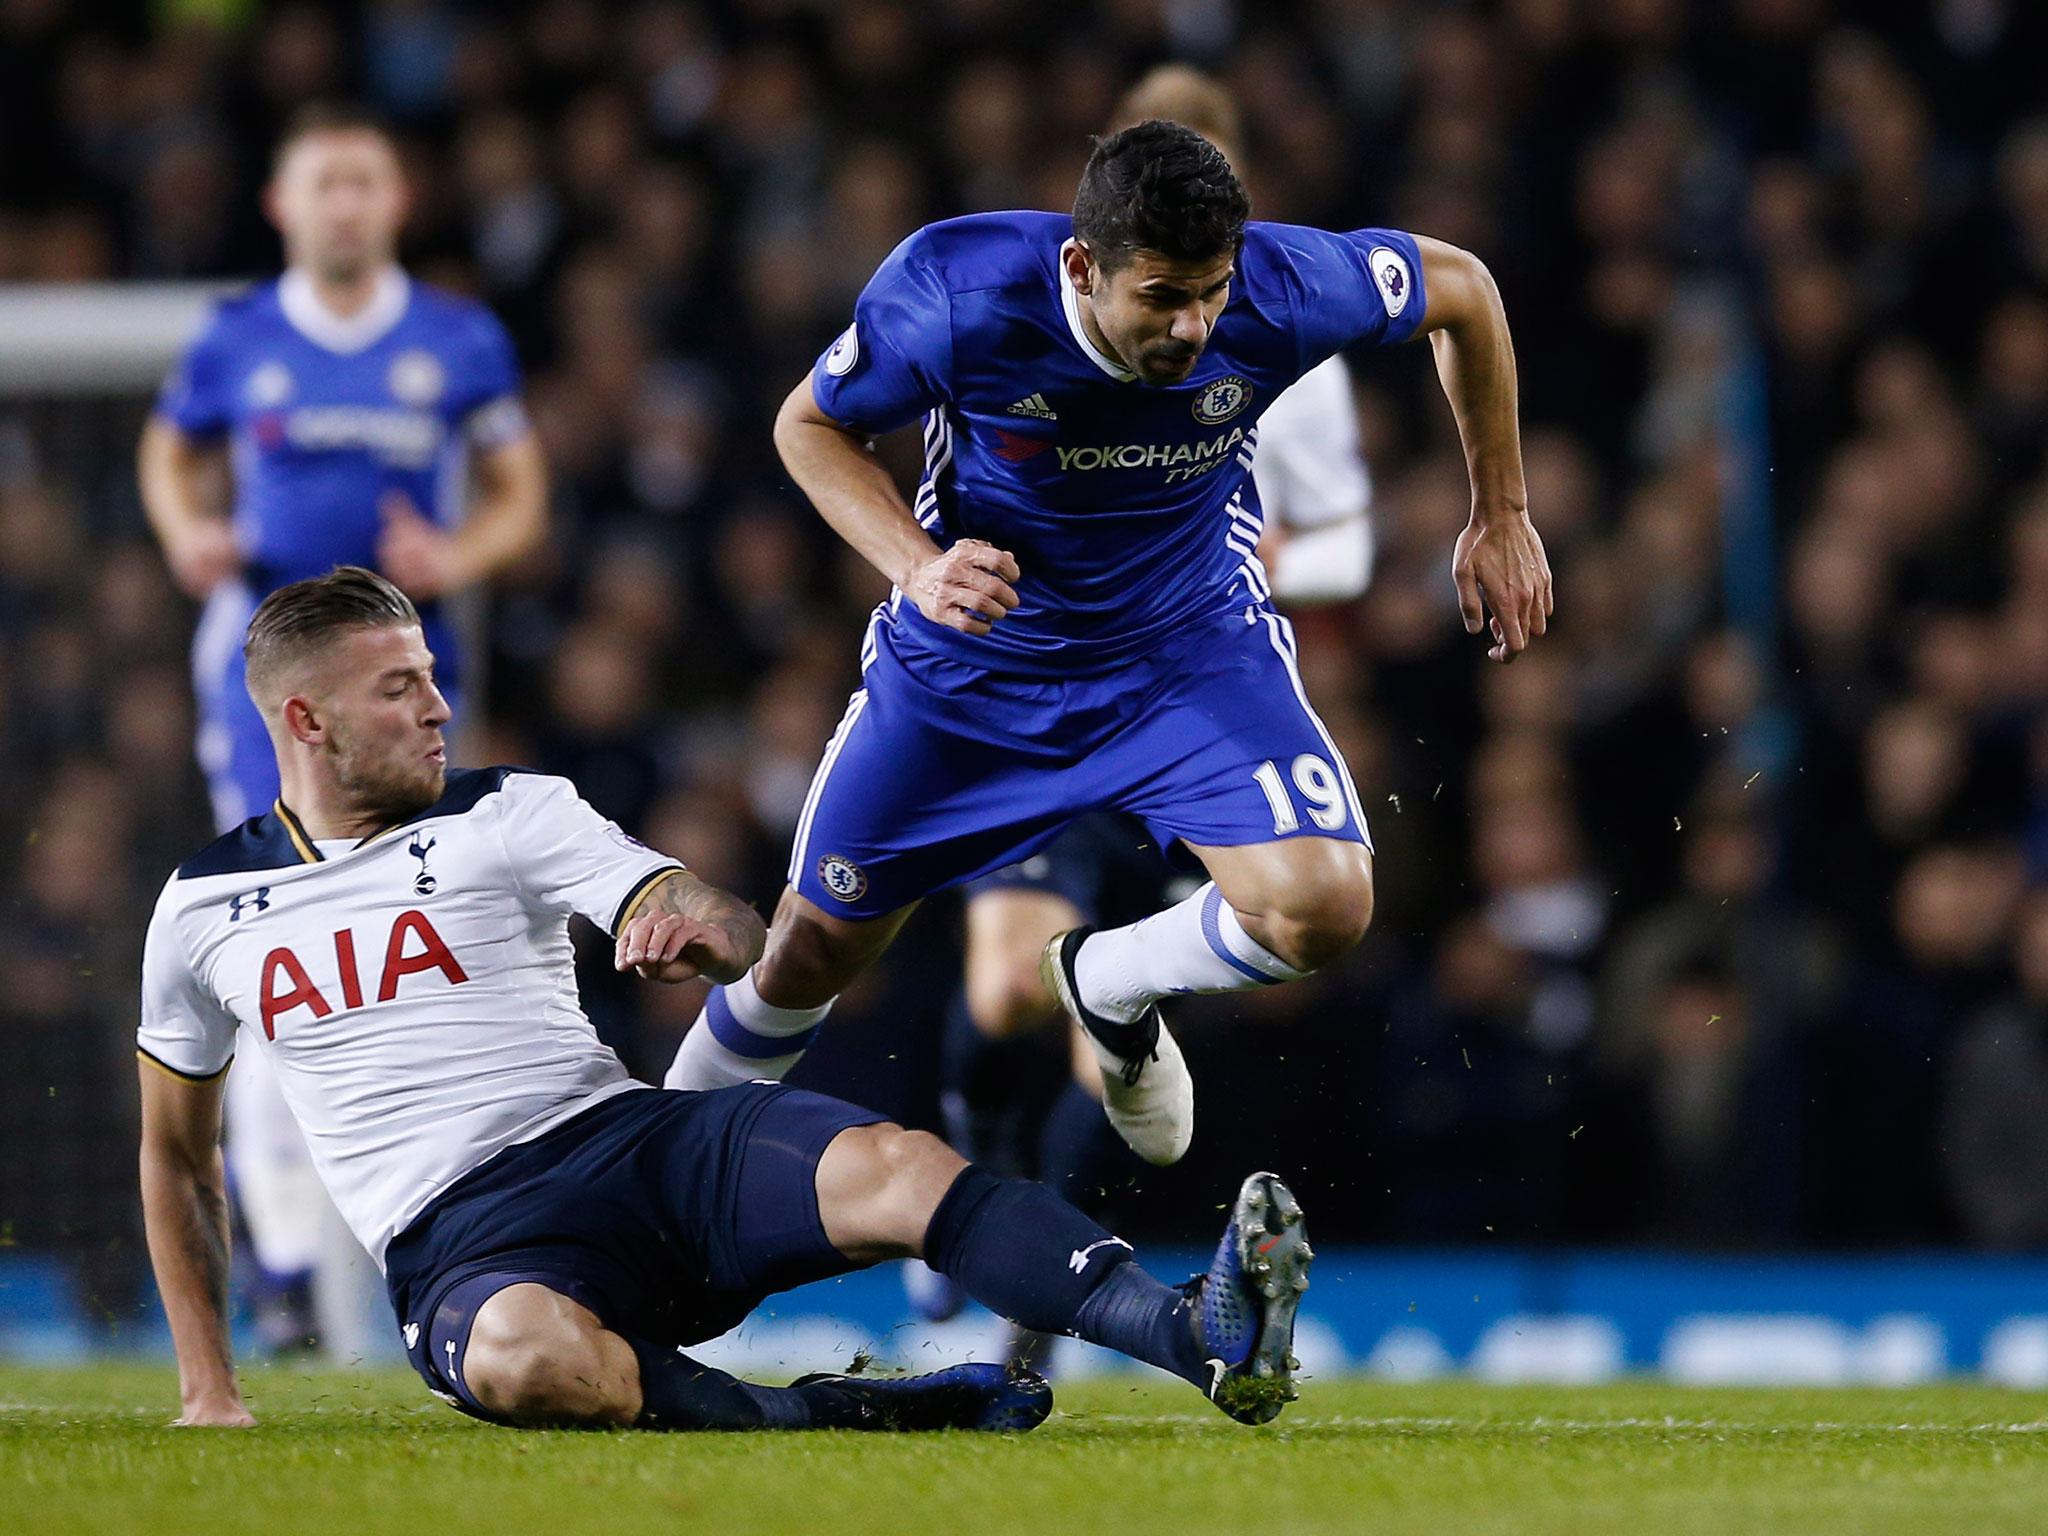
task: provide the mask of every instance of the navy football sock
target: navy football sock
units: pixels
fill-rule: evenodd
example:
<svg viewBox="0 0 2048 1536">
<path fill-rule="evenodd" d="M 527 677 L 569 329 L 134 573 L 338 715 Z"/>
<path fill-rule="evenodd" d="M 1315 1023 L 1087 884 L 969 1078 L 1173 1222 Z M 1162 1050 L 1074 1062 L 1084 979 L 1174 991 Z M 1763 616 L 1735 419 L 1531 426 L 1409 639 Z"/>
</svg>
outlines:
<svg viewBox="0 0 2048 1536">
<path fill-rule="evenodd" d="M 1031 1137 L 1066 1068 L 1064 1052 L 1055 1057 L 1044 1037 L 1028 1034 L 1003 1038 L 990 1037 L 973 1022 L 963 987 L 955 992 L 943 1028 L 941 1054 L 941 1102 L 949 1142 L 965 1157 L 1006 1175 L 1028 1175 L 1033 1169 Z"/>
<path fill-rule="evenodd" d="M 800 1389 L 755 1386 L 699 1363 L 676 1349 L 642 1340 L 629 1340 L 639 1363 L 643 1400 L 637 1427 L 660 1430 L 794 1428 L 809 1427 L 813 1421 L 810 1403 Z"/>
<path fill-rule="evenodd" d="M 1078 1313 L 1074 1330 L 1078 1336 L 1164 1369 L 1196 1384 L 1205 1386 L 1210 1378 L 1196 1343 L 1191 1304 L 1186 1294 L 1159 1281 L 1132 1261 L 1116 1266 L 1090 1296 Z"/>
<path fill-rule="evenodd" d="M 1203 1378 L 1183 1295 L 1142 1271 L 1133 1261 L 1130 1247 L 1043 1186 L 1029 1181 L 1000 1179 L 972 1164 L 961 1173 L 935 1210 L 925 1237 L 925 1262 L 954 1279 L 975 1299 L 1022 1326 L 1047 1333 L 1068 1333 L 1119 1351 L 1195 1381 Z"/>
<path fill-rule="evenodd" d="M 1099 1102 L 1069 1078 L 1046 1114 L 1039 1130 L 1038 1178 L 1050 1188 L 1094 1218 L 1105 1219 L 1114 1198 L 1128 1190 L 1138 1162 L 1110 1126 Z"/>
</svg>

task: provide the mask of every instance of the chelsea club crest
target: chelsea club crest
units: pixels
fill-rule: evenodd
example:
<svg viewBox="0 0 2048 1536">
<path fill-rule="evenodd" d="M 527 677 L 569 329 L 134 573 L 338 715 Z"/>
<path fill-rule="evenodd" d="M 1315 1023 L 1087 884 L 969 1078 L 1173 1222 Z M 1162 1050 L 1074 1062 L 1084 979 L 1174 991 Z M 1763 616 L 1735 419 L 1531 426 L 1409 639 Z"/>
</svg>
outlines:
<svg viewBox="0 0 2048 1536">
<path fill-rule="evenodd" d="M 399 354 L 392 362 L 387 373 L 387 385 L 392 395 L 403 404 L 422 409 L 433 405 L 442 395 L 446 387 L 446 373 L 440 361 L 430 352 L 416 347 Z"/>
<path fill-rule="evenodd" d="M 855 863 L 837 854 L 828 854 L 819 861 L 817 872 L 819 881 L 832 896 L 843 902 L 854 902 L 866 893 L 868 883 L 866 875 Z"/>
<path fill-rule="evenodd" d="M 1210 383 L 1197 397 L 1191 410 L 1196 421 L 1206 425 L 1220 424 L 1239 414 L 1249 403 L 1253 395 L 1253 385 L 1242 376 L 1230 375 Z"/>
</svg>

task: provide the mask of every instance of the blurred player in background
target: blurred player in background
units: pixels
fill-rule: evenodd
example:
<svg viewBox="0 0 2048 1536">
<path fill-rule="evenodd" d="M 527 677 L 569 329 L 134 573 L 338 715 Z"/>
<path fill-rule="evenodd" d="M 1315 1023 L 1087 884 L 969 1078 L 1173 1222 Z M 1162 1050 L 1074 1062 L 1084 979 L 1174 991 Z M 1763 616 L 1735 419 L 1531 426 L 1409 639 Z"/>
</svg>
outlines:
<svg viewBox="0 0 2048 1536">
<path fill-rule="evenodd" d="M 335 1202 L 384 1272 L 409 1360 L 432 1391 L 477 1416 L 503 1423 L 695 1428 L 1031 1429 L 1051 1408 L 1046 1382 L 993 1365 L 964 1365 L 910 1378 L 810 1375 L 782 1388 L 744 1384 L 679 1352 L 734 1326 L 769 1293 L 902 1256 L 921 1256 L 1002 1315 L 1113 1347 L 1182 1377 L 1239 1422 L 1269 1422 L 1294 1395 L 1293 1324 L 1312 1258 L 1299 1205 L 1272 1174 L 1246 1178 L 1211 1266 L 1179 1288 L 1150 1276 L 1127 1244 L 1039 1185 L 971 1166 L 936 1139 L 844 1102 L 770 1082 L 699 1094 L 658 1090 L 631 1079 L 579 1007 L 568 923 L 577 914 L 615 935 L 615 967 L 655 981 L 737 980 L 761 953 L 765 928 L 755 911 L 599 816 L 565 779 L 504 768 L 450 772 L 443 731 L 450 717 L 414 605 L 374 572 L 348 567 L 280 589 L 259 606 L 245 639 L 250 687 L 269 726 L 284 788 L 271 811 L 213 842 L 167 880 L 146 937 L 141 1023 L 142 1189 L 149 1248 L 178 1355 L 183 1424 L 249 1425 L 232 1364 L 226 1301 L 228 1242 L 219 1142 L 222 1082 L 237 1051 L 269 1057 Z"/>
<path fill-rule="evenodd" d="M 409 201 L 394 139 L 375 118 L 341 107 L 312 107 L 296 119 L 278 144 L 265 209 L 283 238 L 284 275 L 221 304 L 164 387 L 143 436 L 138 460 L 143 503 L 178 584 L 204 607 L 193 651 L 199 756 L 221 831 L 267 812 L 279 793 L 276 765 L 263 723 L 246 691 L 239 640 L 266 593 L 342 563 L 377 567 L 418 602 L 449 693 L 466 686 L 460 643 L 447 601 L 525 555 L 544 534 L 545 470 L 520 402 L 518 368 L 506 332 L 481 305 L 412 281 L 394 260 Z M 368 1270 L 322 1193 L 297 1130 L 255 1052 L 228 1092 L 229 1154 L 236 1194 L 264 1283 L 258 1311 L 273 1347 L 308 1337 L 315 1311 L 331 1352 L 354 1354 Z"/>
<path fill-rule="evenodd" d="M 1097 143 L 1072 214 L 984 214 L 928 226 L 899 245 L 865 288 L 850 325 L 785 401 L 775 433 L 785 465 L 828 522 L 896 586 L 870 623 L 857 690 L 813 780 L 764 958 L 744 979 L 713 990 L 667 1076 L 671 1087 L 705 1087 L 788 1072 L 847 983 L 881 953 L 922 897 L 1030 857 L 1091 810 L 1137 815 L 1157 843 L 1184 842 L 1212 880 L 1165 912 L 1104 932 L 1072 928 L 1047 949 L 1049 979 L 1102 1067 L 1109 1122 L 1149 1162 L 1176 1162 L 1193 1138 L 1193 1082 L 1157 1008 L 1163 996 L 1263 987 L 1315 971 L 1359 942 L 1371 917 L 1370 840 L 1350 777 L 1306 695 L 1256 547 L 1264 526 L 1249 473 L 1261 416 L 1281 392 L 1334 353 L 1429 335 L 1467 453 L 1473 512 L 1453 551 L 1453 575 L 1468 631 L 1492 625 L 1491 657 L 1505 663 L 1546 629 L 1550 573 L 1528 510 L 1517 419 L 1515 362 L 1497 289 L 1477 258 L 1442 243 L 1383 228 L 1341 233 L 1249 222 L 1249 201 L 1227 159 L 1191 129 L 1152 120 Z M 923 416 L 927 470 L 914 504 L 905 504 L 868 440 Z"/>
<path fill-rule="evenodd" d="M 1080 820 L 1039 853 L 967 885 L 965 977 L 944 1024 L 941 1101 L 948 1138 L 963 1155 L 1005 1172 L 1036 1176 L 1092 1214 L 1105 1215 L 1116 1188 L 1136 1171 L 1100 1112 L 1101 1072 L 1042 974 L 1040 960 L 1055 935 L 1080 926 L 1129 924 L 1186 898 L 1201 883 L 1198 876 L 1175 872 L 1138 822 L 1100 813 Z M 1252 474 L 1267 528 L 1259 546 L 1275 600 L 1290 608 L 1355 599 L 1369 582 L 1374 552 L 1370 479 L 1360 448 L 1350 371 L 1341 356 L 1331 356 L 1282 393 L 1261 417 Z M 1152 119 L 1184 124 L 1214 144 L 1242 175 L 1244 134 L 1236 103 L 1221 83 L 1186 65 L 1165 65 L 1150 71 L 1120 102 L 1108 127 L 1113 132 Z M 965 1298 L 920 1265 L 908 1272 L 914 1301 L 936 1321 L 953 1314 Z M 1046 1339 L 1016 1340 L 1016 1357 L 1039 1364 Z"/>
</svg>

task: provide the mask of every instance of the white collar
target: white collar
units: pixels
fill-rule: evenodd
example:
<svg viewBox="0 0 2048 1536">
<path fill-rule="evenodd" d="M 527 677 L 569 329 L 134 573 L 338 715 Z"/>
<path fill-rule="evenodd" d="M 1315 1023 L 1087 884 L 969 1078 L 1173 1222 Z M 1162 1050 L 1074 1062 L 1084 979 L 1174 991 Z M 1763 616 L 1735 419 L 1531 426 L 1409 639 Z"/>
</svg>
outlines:
<svg viewBox="0 0 2048 1536">
<path fill-rule="evenodd" d="M 387 334 L 404 315 L 410 298 L 410 281 L 397 266 L 388 266 L 378 273 L 370 301 L 353 316 L 337 316 L 321 301 L 310 277 L 301 269 L 289 268 L 278 282 L 278 299 L 281 311 L 289 323 L 309 340 L 334 353 L 357 353 L 367 348 Z"/>
<path fill-rule="evenodd" d="M 1097 347 L 1088 334 L 1081 318 L 1078 295 L 1069 276 L 1066 259 L 1067 252 L 1078 243 L 1070 239 L 1063 244 L 1057 262 L 1063 307 L 1070 330 L 1086 356 L 1101 370 L 1117 381 L 1127 383 L 1136 382 L 1137 375 Z"/>
</svg>

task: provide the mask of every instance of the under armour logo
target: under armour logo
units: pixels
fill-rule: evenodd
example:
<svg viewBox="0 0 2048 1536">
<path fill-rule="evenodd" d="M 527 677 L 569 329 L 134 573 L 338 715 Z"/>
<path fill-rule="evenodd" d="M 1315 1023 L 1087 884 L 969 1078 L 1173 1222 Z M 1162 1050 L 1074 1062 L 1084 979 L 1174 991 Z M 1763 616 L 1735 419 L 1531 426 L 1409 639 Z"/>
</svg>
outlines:
<svg viewBox="0 0 2048 1536">
<path fill-rule="evenodd" d="M 451 1381 L 457 1380 L 456 1345 L 454 1339 L 444 1340 L 444 1347 L 447 1359 L 447 1373 Z"/>
<path fill-rule="evenodd" d="M 1073 1273 L 1078 1275 L 1084 1272 L 1091 1256 L 1099 1249 L 1114 1246 L 1130 1251 L 1132 1246 L 1121 1238 L 1109 1237 L 1092 1243 L 1085 1248 L 1073 1250 L 1070 1255 L 1069 1266 Z"/>
<path fill-rule="evenodd" d="M 420 1325 L 415 1322 L 406 1323 L 402 1331 L 405 1346 L 409 1351 L 416 1345 L 420 1332 Z"/>
<path fill-rule="evenodd" d="M 426 837 L 424 833 L 416 833 L 408 846 L 408 852 L 420 862 L 420 869 L 414 881 L 414 890 L 421 896 L 431 895 L 437 889 L 437 880 L 426 868 L 427 855 L 437 844 L 437 839 Z"/>
<path fill-rule="evenodd" d="M 269 904 L 268 895 L 270 887 L 262 886 L 253 891 L 236 895 L 230 901 L 230 921 L 238 921 L 246 908 L 251 911 L 260 912 L 268 909 Z"/>
</svg>

